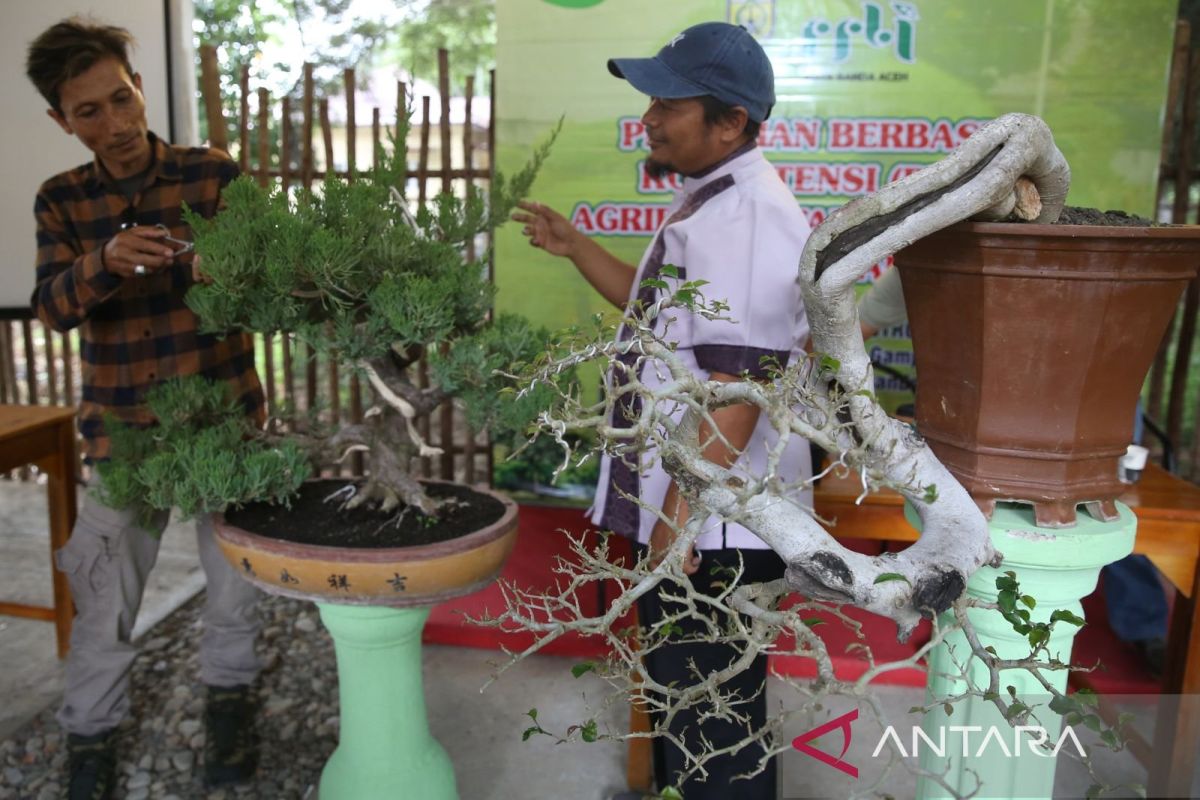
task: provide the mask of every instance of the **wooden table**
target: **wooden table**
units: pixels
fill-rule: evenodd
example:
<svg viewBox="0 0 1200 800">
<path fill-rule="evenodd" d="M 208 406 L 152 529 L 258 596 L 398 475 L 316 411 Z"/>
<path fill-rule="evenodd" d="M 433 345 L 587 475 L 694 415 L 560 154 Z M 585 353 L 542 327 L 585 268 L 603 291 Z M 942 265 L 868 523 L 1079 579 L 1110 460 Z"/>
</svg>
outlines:
<svg viewBox="0 0 1200 800">
<path fill-rule="evenodd" d="M 1163 694 L 1200 695 L 1200 626 L 1195 625 L 1196 600 L 1200 595 L 1200 486 L 1182 480 L 1150 463 L 1138 483 L 1132 485 L 1120 499 L 1134 511 L 1139 521 L 1134 552 L 1147 555 L 1176 588 L 1163 682 Z M 903 499 L 891 490 L 869 495 L 858 506 L 854 503 L 861 491 L 854 475 L 823 477 L 815 493 L 815 511 L 824 518 L 837 521 L 831 532 L 837 537 L 907 542 L 916 541 L 917 533 L 903 518 Z M 1200 715 L 1185 713 L 1159 713 L 1153 745 L 1132 748 L 1150 771 L 1150 796 L 1189 796 L 1195 758 L 1200 749 Z"/>
<path fill-rule="evenodd" d="M 0 405 L 0 473 L 34 463 L 48 476 L 47 494 L 49 511 L 51 567 L 53 591 L 53 607 L 46 607 L 0 601 L 0 614 L 51 621 L 55 622 L 58 654 L 62 658 L 68 650 L 71 625 L 74 612 L 67 580 L 54 566 L 54 552 L 67 543 L 76 519 L 76 471 L 78 466 L 75 427 L 75 409 L 62 407 Z"/>
</svg>

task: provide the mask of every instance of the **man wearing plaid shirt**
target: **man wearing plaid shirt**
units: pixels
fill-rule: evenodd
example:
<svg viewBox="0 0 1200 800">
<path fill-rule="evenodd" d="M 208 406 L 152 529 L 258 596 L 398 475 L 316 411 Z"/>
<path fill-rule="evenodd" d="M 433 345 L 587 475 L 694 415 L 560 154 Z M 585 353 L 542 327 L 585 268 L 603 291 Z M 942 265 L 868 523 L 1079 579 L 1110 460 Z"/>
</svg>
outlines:
<svg viewBox="0 0 1200 800">
<path fill-rule="evenodd" d="M 29 47 L 26 73 L 49 104 L 48 116 L 95 154 L 94 161 L 48 179 L 34 201 L 37 226 L 37 284 L 30 302 L 42 323 L 59 332 L 79 328 L 82 369 L 80 424 L 86 458 L 92 464 L 109 456 L 104 414 L 140 426 L 154 423 L 142 401 L 147 391 L 165 379 L 196 374 L 226 383 L 250 415 L 260 415 L 264 401 L 254 368 L 252 339 L 243 333 L 222 338 L 199 333 L 197 318 L 183 300 L 194 280 L 193 265 L 176 250 L 191 236 L 180 215 L 184 203 L 206 217 L 216 213 L 221 189 L 237 176 L 237 166 L 219 151 L 171 146 L 148 130 L 140 77 L 130 67 L 127 50 L 132 37 L 123 29 L 70 19 L 50 27 Z M 68 734 L 70 798 L 108 798 L 115 787 L 114 731 L 129 710 L 128 677 L 136 651 L 129 639 L 148 575 L 168 516 L 160 513 L 147 530 L 137 525 L 132 514 L 97 503 L 89 491 L 69 543 L 56 554 L 58 566 L 68 577 L 77 611 L 66 668 L 65 699 L 57 717 Z M 208 516 L 196 520 L 200 557 L 208 581 L 203 635 L 200 645 L 200 679 L 207 687 L 205 778 L 212 785 L 248 780 L 256 768 L 251 685 L 261 668 L 253 648 L 258 628 L 255 590 L 230 567 L 218 551 Z"/>
</svg>

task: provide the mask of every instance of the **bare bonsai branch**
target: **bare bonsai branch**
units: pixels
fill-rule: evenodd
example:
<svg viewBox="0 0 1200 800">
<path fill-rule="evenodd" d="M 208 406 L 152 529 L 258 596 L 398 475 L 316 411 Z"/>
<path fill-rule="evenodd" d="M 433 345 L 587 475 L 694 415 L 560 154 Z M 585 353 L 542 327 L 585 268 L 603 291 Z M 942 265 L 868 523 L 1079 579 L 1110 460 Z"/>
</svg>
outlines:
<svg viewBox="0 0 1200 800">
<path fill-rule="evenodd" d="M 576 457 L 567 434 L 584 431 L 596 437 L 600 451 L 632 460 L 661 458 L 693 513 L 658 566 L 610 563 L 606 540 L 593 551 L 573 540 L 571 558 L 556 562 L 557 588 L 535 593 L 505 583 L 506 610 L 482 623 L 539 635 L 533 644 L 510 658 L 508 665 L 570 632 L 604 637 L 611 655 L 592 669 L 614 690 L 604 703 L 629 698 L 668 718 L 688 707 L 741 724 L 736 698 L 721 687 L 727 677 L 760 655 L 793 655 L 814 660 L 818 677 L 813 683 L 788 682 L 800 699 L 737 745 L 760 747 L 759 771 L 788 744 L 778 740 L 785 718 L 809 711 L 816 699 L 844 695 L 865 702 L 879 720 L 886 720 L 869 684 L 889 671 L 914 666 L 956 630 L 963 630 L 969 650 L 952 658 L 962 691 L 914 712 L 972 698 L 990 701 L 1012 725 L 1028 718 L 1035 710 L 998 690 L 1009 670 L 1028 670 L 1048 693 L 1055 714 L 1075 701 L 1054 690 L 1045 674 L 1070 667 L 1045 650 L 1050 627 L 1071 617 L 1016 628 L 1032 642 L 1028 657 L 1001 660 L 981 642 L 965 612 L 967 579 L 983 564 L 999 565 L 983 515 L 911 427 L 887 417 L 873 395 L 873 377 L 857 322 L 853 285 L 868 268 L 918 238 L 968 217 L 1053 221 L 1063 205 L 1070 171 L 1041 120 L 1009 114 L 984 126 L 947 159 L 837 211 L 813 233 L 801 259 L 800 277 L 817 355 L 779 370 L 771 382 L 710 383 L 694 375 L 675 354 L 669 329 L 655 332 L 655 324 L 682 312 L 720 320 L 724 304 L 704 298 L 702 285 L 682 283 L 647 309 L 630 308 L 622 322 L 633 335 L 620 340 L 604 329 L 593 338 L 572 336 L 529 368 L 510 375 L 524 392 L 550 387 L 557 400 L 538 419 L 538 431 L 563 447 L 563 464 Z M 796 436 L 814 442 L 833 454 L 831 469 L 855 471 L 866 493 L 885 486 L 897 490 L 914 506 L 922 521 L 922 538 L 903 552 L 872 557 L 846 550 L 828 533 L 803 499 L 811 481 L 784 480 L 778 468 L 782 451 Z M 714 598 L 696 592 L 680 569 L 689 547 L 710 515 L 743 524 L 788 562 L 785 580 L 739 587 L 740 570 L 729 576 L 729 590 Z M 857 681 L 839 680 L 825 642 L 813 631 L 814 612 L 852 626 L 839 605 L 855 605 L 895 621 L 902 640 L 925 618 L 933 620 L 933 637 L 908 658 L 877 664 L 865 640 L 855 646 L 868 656 L 868 668 Z M 734 403 L 752 403 L 770 423 L 779 439 L 761 475 L 718 466 L 703 458 L 701 434 L 715 409 Z M 642 655 L 665 646 L 671 627 L 687 618 L 701 630 L 685 640 L 733 643 L 741 654 L 730 668 L 687 687 L 657 685 L 643 665 Z M 669 583 L 680 610 L 636 637 L 620 626 L 638 597 Z M 596 403 L 555 383 L 564 371 L 590 362 L 620 377 Z M 580 593 L 603 579 L 615 581 L 620 591 L 607 610 L 586 614 Z M 893 751 L 887 762 L 919 773 L 955 797 L 971 796 L 981 787 L 953 786 L 946 775 L 923 772 Z M 687 756 L 691 774 L 703 775 L 714 748 L 672 740 Z M 636 395 L 641 411 L 623 428 L 611 424 L 617 404 Z M 733 620 L 719 630 L 709 622 L 716 610 Z M 645 369 L 658 379 L 653 387 L 638 379 Z M 780 604 L 791 592 L 803 597 L 791 607 Z M 953 608 L 951 625 L 937 614 Z M 616 732 L 612 739 L 646 735 Z M 974 677 L 982 663 L 982 686 Z"/>
</svg>

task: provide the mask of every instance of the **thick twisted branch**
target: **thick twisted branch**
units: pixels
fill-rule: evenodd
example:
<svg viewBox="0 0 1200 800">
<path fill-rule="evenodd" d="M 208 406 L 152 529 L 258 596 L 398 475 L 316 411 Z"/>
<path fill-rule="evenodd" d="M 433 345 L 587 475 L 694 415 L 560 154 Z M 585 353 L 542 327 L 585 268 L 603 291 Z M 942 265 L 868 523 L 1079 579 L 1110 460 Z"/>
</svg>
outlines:
<svg viewBox="0 0 1200 800">
<path fill-rule="evenodd" d="M 842 599 L 871 609 L 894 602 L 903 606 L 891 616 L 909 630 L 923 614 L 944 610 L 961 592 L 969 576 L 983 563 L 999 563 L 987 533 L 986 521 L 965 492 L 908 426 L 885 415 L 872 396 L 873 376 L 855 313 L 854 283 L 872 265 L 926 235 L 990 209 L 1007 206 L 1022 176 L 1033 183 L 1041 200 L 1039 223 L 1058 218 L 1069 183 L 1069 169 L 1044 122 L 1034 117 L 1010 113 L 983 126 L 946 159 L 837 210 L 811 236 L 801 259 L 801 282 L 815 349 L 832 357 L 829 381 L 846 390 L 850 425 L 841 449 L 854 451 L 851 463 L 879 472 L 887 482 L 895 484 L 917 510 L 924 530 L 918 542 L 894 557 L 867 559 L 838 546 L 789 557 L 789 579 L 798 590 L 819 598 Z M 904 582 L 875 584 L 884 572 L 904 575 Z"/>
</svg>

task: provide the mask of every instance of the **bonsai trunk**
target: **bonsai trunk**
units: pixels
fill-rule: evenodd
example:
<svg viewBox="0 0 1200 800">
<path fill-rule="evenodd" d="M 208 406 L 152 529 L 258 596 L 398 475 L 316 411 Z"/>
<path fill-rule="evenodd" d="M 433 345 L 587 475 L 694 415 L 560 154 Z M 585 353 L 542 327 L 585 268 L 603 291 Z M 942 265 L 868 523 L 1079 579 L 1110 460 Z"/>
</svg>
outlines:
<svg viewBox="0 0 1200 800">
<path fill-rule="evenodd" d="M 368 454 L 368 479 L 349 501 L 347 507 L 352 508 L 367 503 L 377 503 L 382 511 L 389 512 L 404 503 L 427 515 L 435 514 L 439 504 L 431 499 L 412 472 L 413 457 L 439 455 L 442 450 L 426 445 L 417 431 L 415 420 L 428 415 L 449 396 L 438 387 L 419 389 L 408 380 L 406 370 L 393 359 L 385 357 L 358 363 L 366 374 L 379 402 L 369 410 L 363 423 L 342 429 L 328 442 L 339 460 L 350 451 L 365 450 Z"/>
</svg>

